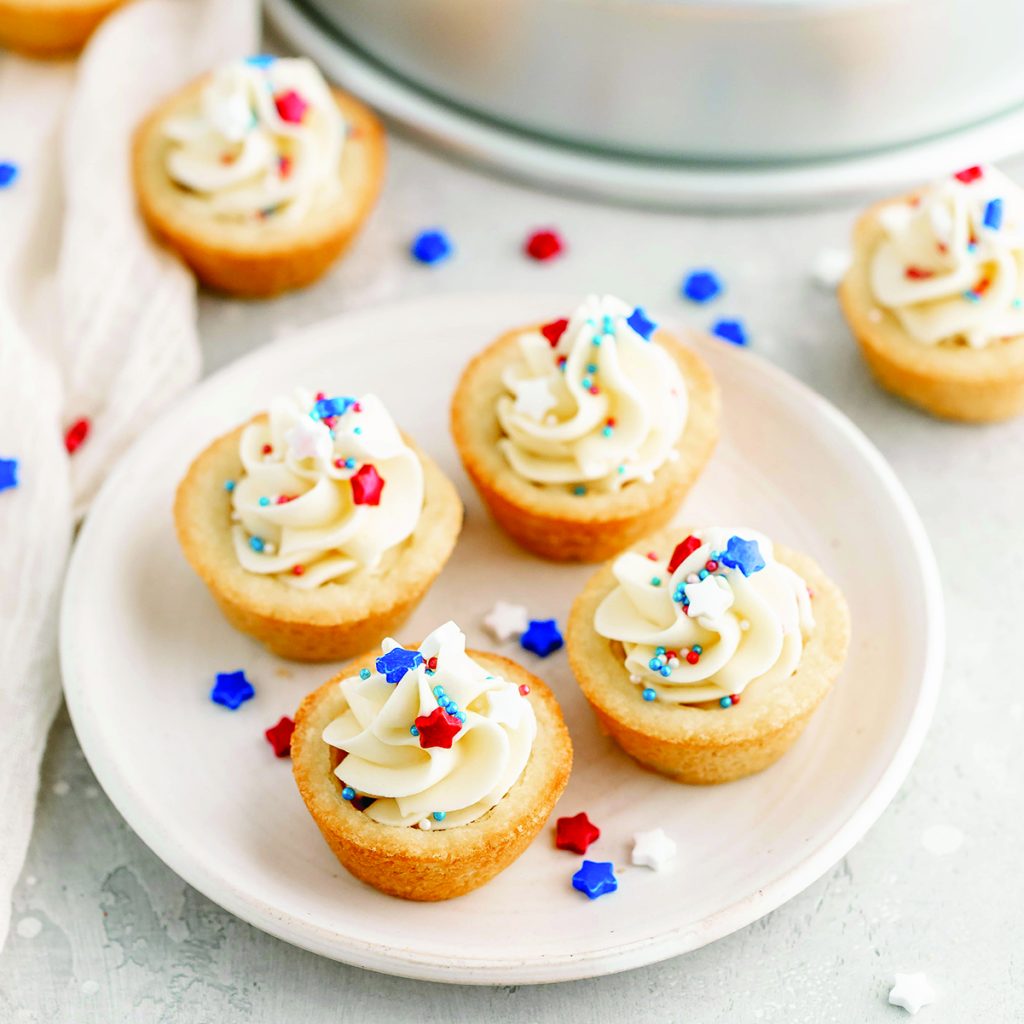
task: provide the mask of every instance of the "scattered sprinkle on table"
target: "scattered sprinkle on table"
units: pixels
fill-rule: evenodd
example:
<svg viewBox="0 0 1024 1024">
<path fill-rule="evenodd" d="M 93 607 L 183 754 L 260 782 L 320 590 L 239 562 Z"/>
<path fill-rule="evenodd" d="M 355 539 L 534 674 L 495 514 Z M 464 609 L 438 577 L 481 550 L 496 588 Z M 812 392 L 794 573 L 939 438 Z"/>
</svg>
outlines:
<svg viewBox="0 0 1024 1024">
<path fill-rule="evenodd" d="M 681 290 L 684 297 L 693 303 L 704 304 L 710 302 L 722 293 L 724 287 L 719 277 L 710 269 L 702 268 L 690 271 L 684 279 Z"/>
<path fill-rule="evenodd" d="M 4 189 L 14 185 L 19 175 L 20 171 L 18 165 L 8 161 L 0 161 L 0 189 Z"/>
<path fill-rule="evenodd" d="M 289 756 L 291 751 L 291 741 L 295 728 L 295 722 L 289 717 L 283 716 L 276 724 L 265 730 L 264 735 L 278 758 L 284 758 Z"/>
<path fill-rule="evenodd" d="M 0 458 L 0 492 L 17 487 L 19 483 L 18 474 L 19 464 L 17 459 L 8 459 Z"/>
<path fill-rule="evenodd" d="M 66 450 L 68 454 L 72 454 L 78 449 L 88 436 L 90 428 L 90 421 L 86 418 L 81 418 L 74 422 L 66 431 L 64 441 Z"/>
<path fill-rule="evenodd" d="M 916 1015 L 923 1007 L 934 1002 L 936 997 L 934 990 L 923 972 L 907 973 L 909 974 L 894 973 L 894 984 L 889 994 L 889 1003 L 901 1007 L 912 1015 Z"/>
<path fill-rule="evenodd" d="M 648 867 L 656 871 L 661 871 L 670 865 L 675 858 L 677 851 L 677 844 L 661 827 L 648 831 L 634 833 L 631 859 L 632 865 Z"/>
<path fill-rule="evenodd" d="M 492 609 L 484 618 L 484 627 L 496 641 L 503 643 L 526 632 L 529 625 L 528 613 L 524 606 L 498 600 Z"/>
<path fill-rule="evenodd" d="M 552 259 L 563 253 L 565 247 L 561 236 L 552 229 L 541 229 L 530 234 L 524 244 L 524 252 L 531 258 L 541 263 Z"/>
<path fill-rule="evenodd" d="M 852 262 L 852 255 L 848 249 L 834 248 L 825 248 L 819 251 L 812 264 L 810 274 L 815 283 L 824 290 L 832 291 L 836 289 L 846 274 Z"/>
<path fill-rule="evenodd" d="M 520 638 L 520 643 L 523 648 L 541 657 L 546 657 L 563 646 L 563 638 L 554 619 L 542 620 L 531 619 L 526 630 Z"/>
<path fill-rule="evenodd" d="M 255 696 L 255 689 L 246 677 L 244 670 L 217 674 L 215 683 L 210 694 L 210 698 L 213 702 L 237 711 L 241 704 Z"/>
<path fill-rule="evenodd" d="M 749 345 L 749 338 L 744 323 L 738 319 L 720 319 L 714 323 L 711 329 L 714 335 L 734 345 L 745 347 Z"/>
<path fill-rule="evenodd" d="M 600 837 L 600 829 L 591 822 L 585 812 L 581 812 L 573 816 L 557 818 L 556 825 L 555 844 L 558 849 L 567 850 L 580 854 L 585 854 L 589 846 Z"/>
<path fill-rule="evenodd" d="M 572 884 L 573 888 L 583 893 L 592 900 L 617 890 L 618 886 L 612 862 L 600 862 L 584 860 L 581 867 L 572 877 Z"/>
<path fill-rule="evenodd" d="M 450 239 L 441 229 L 434 228 L 421 231 L 413 241 L 410 250 L 411 254 L 418 262 L 428 265 L 432 265 L 444 261 L 452 255 L 454 247 Z"/>
</svg>

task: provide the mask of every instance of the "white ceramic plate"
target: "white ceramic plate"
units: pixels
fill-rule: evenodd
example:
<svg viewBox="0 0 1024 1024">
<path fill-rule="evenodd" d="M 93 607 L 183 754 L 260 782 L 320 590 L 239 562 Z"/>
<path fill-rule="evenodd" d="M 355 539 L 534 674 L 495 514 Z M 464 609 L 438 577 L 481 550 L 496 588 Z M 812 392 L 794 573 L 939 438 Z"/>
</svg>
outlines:
<svg viewBox="0 0 1024 1024">
<path fill-rule="evenodd" d="M 384 896 L 352 879 L 335 861 L 301 803 L 287 761 L 275 759 L 262 733 L 332 672 L 330 667 L 286 665 L 229 627 L 177 549 L 170 510 L 175 484 L 200 448 L 293 384 L 357 394 L 372 389 L 384 397 L 398 419 L 457 481 L 467 505 L 466 529 L 447 568 L 402 635 L 411 641 L 451 616 L 465 628 L 472 644 L 488 646 L 480 620 L 497 597 L 524 603 L 536 617 L 564 617 L 591 569 L 548 564 L 521 553 L 487 520 L 460 469 L 447 432 L 447 408 L 455 377 L 470 355 L 509 325 L 567 314 L 575 298 L 478 295 L 443 297 L 349 314 L 257 352 L 204 382 L 149 429 L 112 473 L 81 532 L 69 570 L 62 616 L 62 662 L 67 700 L 81 745 L 107 793 L 142 839 L 184 879 L 241 918 L 294 944 L 361 966 L 413 977 L 465 983 L 526 983 L 574 979 L 626 969 L 693 949 L 756 920 L 807 886 L 850 850 L 893 797 L 919 748 L 935 702 L 943 650 L 940 588 L 932 554 L 910 501 L 879 454 L 849 421 L 799 383 L 747 353 L 713 340 L 697 340 L 725 393 L 721 446 L 685 509 L 689 521 L 752 525 L 813 554 L 842 587 L 852 608 L 854 639 L 844 676 L 801 740 L 780 763 L 757 777 L 717 788 L 689 788 L 644 772 L 602 737 L 568 670 L 564 650 L 543 661 L 511 644 L 505 651 L 548 679 L 561 701 L 577 748 L 574 772 L 559 813 L 587 812 L 603 831 L 589 855 L 617 863 L 619 892 L 590 902 L 569 886 L 581 858 L 555 849 L 548 829 L 513 866 L 482 890 L 445 904 L 412 904 Z M 674 872 L 660 873 L 627 865 L 631 835 L 661 824 L 677 838 L 681 852 Z M 258 695 L 235 713 L 209 702 L 214 673 L 240 668 L 254 681 Z"/>
<path fill-rule="evenodd" d="M 847 158 L 767 163 L 721 163 L 642 160 L 593 151 L 532 135 L 475 115 L 417 88 L 351 47 L 295 0 L 265 0 L 264 6 L 274 26 L 295 49 L 312 57 L 332 78 L 392 118 L 453 153 L 497 170 L 574 194 L 581 192 L 647 206 L 719 209 L 752 209 L 802 206 L 847 200 L 873 193 L 894 192 L 966 165 L 1003 159 L 1021 151 L 1024 134 L 1024 108 L 1019 107 L 943 135 Z"/>
</svg>

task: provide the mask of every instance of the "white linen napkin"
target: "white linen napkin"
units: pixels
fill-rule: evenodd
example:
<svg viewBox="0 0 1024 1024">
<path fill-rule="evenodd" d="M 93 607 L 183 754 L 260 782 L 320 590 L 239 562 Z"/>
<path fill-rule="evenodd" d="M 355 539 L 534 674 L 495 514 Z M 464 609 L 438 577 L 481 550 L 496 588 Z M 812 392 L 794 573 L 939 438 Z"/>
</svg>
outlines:
<svg viewBox="0 0 1024 1024">
<path fill-rule="evenodd" d="M 0 460 L 17 459 L 19 485 L 0 492 L 0 803 L 0 948 L 9 930 L 11 892 L 21 869 L 33 822 L 40 759 L 59 698 L 56 609 L 74 522 L 86 509 L 108 469 L 153 415 L 197 378 L 200 369 L 194 280 L 178 261 L 151 241 L 137 214 L 128 161 L 133 127 L 159 100 L 212 66 L 256 49 L 258 13 L 254 0 L 135 0 L 103 23 L 77 62 L 33 62 L 0 52 L 0 161 L 18 166 L 17 180 L 0 191 Z M 89 435 L 72 456 L 65 451 L 64 431 L 81 417 L 89 419 Z"/>
</svg>

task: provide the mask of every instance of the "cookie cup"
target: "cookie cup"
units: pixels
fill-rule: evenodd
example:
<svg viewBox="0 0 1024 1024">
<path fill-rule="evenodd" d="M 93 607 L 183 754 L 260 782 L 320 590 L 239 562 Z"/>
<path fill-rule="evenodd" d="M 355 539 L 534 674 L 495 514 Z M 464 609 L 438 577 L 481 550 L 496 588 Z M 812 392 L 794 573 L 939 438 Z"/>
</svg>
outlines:
<svg viewBox="0 0 1024 1024">
<path fill-rule="evenodd" d="M 0 48 L 12 50 L 31 57 L 54 58 L 70 56 L 80 51 L 101 21 L 126 0 L 0 0 Z"/>
<path fill-rule="evenodd" d="M 310 284 L 323 274 L 351 243 L 377 199 L 383 180 L 386 158 L 385 136 L 381 124 L 364 104 L 335 88 L 331 91 L 348 128 L 338 172 L 342 190 L 333 203 L 315 203 L 301 220 L 287 223 L 271 217 L 240 221 L 220 221 L 210 216 L 203 202 L 179 187 L 166 175 L 166 156 L 171 143 L 163 135 L 163 124 L 170 118 L 194 111 L 206 82 L 204 78 L 168 99 L 149 115 L 135 133 L 133 145 L 133 177 L 142 216 L 155 236 L 179 254 L 205 286 L 241 297 L 265 297 Z"/>
<path fill-rule="evenodd" d="M 1024 337 L 994 342 L 980 350 L 961 343 L 922 344 L 907 334 L 894 314 L 875 301 L 870 283 L 870 265 L 878 246 L 885 238 L 879 215 L 886 206 L 904 199 L 876 204 L 865 212 L 855 225 L 853 241 L 854 259 L 838 290 L 840 305 L 871 372 L 883 388 L 938 417 L 969 422 L 1001 421 L 1024 413 Z"/>
<path fill-rule="evenodd" d="M 385 553 L 381 565 L 371 571 L 359 570 L 342 580 L 307 591 L 291 587 L 276 578 L 247 572 L 237 560 L 230 526 L 231 502 L 223 482 L 236 479 L 240 472 L 239 443 L 245 424 L 214 441 L 196 458 L 177 490 L 173 511 L 178 538 L 187 561 L 205 583 L 231 626 L 263 643 L 273 654 L 295 661 L 331 661 L 351 657 L 379 643 L 384 636 L 395 633 L 433 583 L 453 550 L 462 522 L 462 505 L 454 487 L 433 461 L 409 437 L 402 436 L 418 457 L 424 472 L 424 506 L 416 530 L 406 541 Z"/>
<path fill-rule="evenodd" d="M 717 784 L 745 777 L 769 767 L 791 747 L 837 678 L 845 660 L 849 639 L 849 612 L 842 594 L 811 558 L 775 544 L 776 559 L 800 574 L 810 588 L 816 625 L 804 648 L 799 665 L 793 676 L 775 683 L 753 682 L 743 691 L 741 701 L 727 710 L 718 705 L 686 706 L 663 701 L 645 702 L 638 685 L 630 681 L 621 645 L 598 635 L 592 626 L 597 607 L 616 584 L 610 563 L 595 574 L 572 606 L 566 637 L 570 663 L 579 685 L 606 732 L 638 763 L 676 781 L 693 784 Z M 643 550 L 668 551 L 685 531 L 674 530 L 645 540 Z"/>
<path fill-rule="evenodd" d="M 594 562 L 606 559 L 669 521 L 700 474 L 713 451 L 718 438 L 719 394 L 713 375 L 701 357 L 662 329 L 654 337 L 680 368 L 688 390 L 689 410 L 684 431 L 677 445 L 679 457 L 657 469 L 652 482 L 634 480 L 616 492 L 575 495 L 567 491 L 541 488 L 517 475 L 496 444 L 503 437 L 496 413 L 498 398 L 506 393 L 501 374 L 518 353 L 518 338 L 529 326 L 508 332 L 472 360 L 458 381 L 451 408 L 451 430 L 464 467 L 493 518 L 518 544 L 537 555 L 551 560 Z"/>
<path fill-rule="evenodd" d="M 338 682 L 363 667 L 373 668 L 374 656 L 366 656 L 306 697 L 296 712 L 292 748 L 293 773 L 303 799 L 321 833 L 341 864 L 355 877 L 389 895 L 417 901 L 439 901 L 463 895 L 488 882 L 521 855 L 544 826 L 567 783 L 572 765 L 572 744 L 557 701 L 548 686 L 516 663 L 498 655 L 470 650 L 469 654 L 490 672 L 518 685 L 527 685 L 537 722 L 537 735 L 523 774 L 499 803 L 478 820 L 450 829 L 439 831 L 379 824 L 342 797 L 342 785 L 334 774 L 338 752 L 322 740 L 323 729 L 348 707 Z"/>
</svg>

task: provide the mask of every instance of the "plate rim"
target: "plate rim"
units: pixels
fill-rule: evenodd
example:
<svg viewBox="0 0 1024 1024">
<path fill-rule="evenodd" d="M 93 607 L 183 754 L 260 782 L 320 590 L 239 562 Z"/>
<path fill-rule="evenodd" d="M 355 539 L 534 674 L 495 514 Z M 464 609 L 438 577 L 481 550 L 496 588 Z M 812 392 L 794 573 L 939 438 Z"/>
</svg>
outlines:
<svg viewBox="0 0 1024 1024">
<path fill-rule="evenodd" d="M 911 543 L 920 581 L 924 615 L 921 680 L 917 700 L 898 745 L 860 804 L 834 832 L 789 869 L 751 895 L 744 895 L 695 926 L 680 926 L 654 936 L 585 953 L 511 962 L 490 956 L 453 958 L 399 949 L 305 922 L 244 891 L 194 857 L 147 812 L 130 779 L 124 777 L 102 739 L 78 670 L 72 625 L 75 607 L 88 579 L 80 565 L 96 518 L 87 514 L 72 552 L 61 597 L 59 651 L 62 681 L 68 710 L 80 744 L 92 770 L 115 807 L 139 838 L 178 876 L 219 906 L 264 932 L 319 955 L 367 969 L 408 978 L 460 984 L 538 984 L 585 979 L 639 967 L 690 952 L 755 922 L 817 881 L 859 842 L 892 801 L 917 757 L 933 717 L 941 686 L 945 646 L 944 605 L 940 574 L 926 530 L 906 490 L 880 451 L 850 418 L 799 379 L 760 356 L 687 331 L 698 346 L 711 345 L 726 361 L 756 361 L 758 371 L 775 387 L 789 390 L 811 405 L 857 449 L 884 488 Z M 108 494 L 115 492 L 137 449 L 184 405 L 197 401 L 242 368 L 270 359 L 349 320 L 380 315 L 438 315 L 438 308 L 470 301 L 474 303 L 564 301 L 564 293 L 524 292 L 453 292 L 361 307 L 311 323 L 222 367 L 177 399 L 138 436 L 111 469 L 92 506 L 101 510 Z"/>
</svg>

